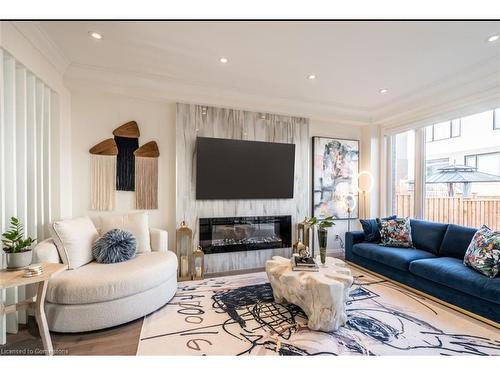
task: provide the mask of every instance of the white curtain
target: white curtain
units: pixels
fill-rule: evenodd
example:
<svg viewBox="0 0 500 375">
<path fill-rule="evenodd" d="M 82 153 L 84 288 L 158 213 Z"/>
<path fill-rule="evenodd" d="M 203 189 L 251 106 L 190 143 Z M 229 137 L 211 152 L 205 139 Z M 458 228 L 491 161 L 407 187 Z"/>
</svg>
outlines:
<svg viewBox="0 0 500 375">
<path fill-rule="evenodd" d="M 51 220 L 51 138 L 58 112 L 58 96 L 55 92 L 4 50 L 0 49 L 0 232 L 5 231 L 12 216 L 18 217 L 25 226 L 25 234 L 33 238 L 44 239 L 49 234 L 47 225 Z M 0 320 L 0 344 L 5 343 L 5 332 L 16 333 L 18 324 L 26 321 L 26 312 L 18 312 Z M 25 299 L 25 288 L 12 288 L 0 292 L 0 299 L 8 304 Z M 2 250 L 0 258 L 0 268 L 5 268 L 5 257 Z"/>
</svg>

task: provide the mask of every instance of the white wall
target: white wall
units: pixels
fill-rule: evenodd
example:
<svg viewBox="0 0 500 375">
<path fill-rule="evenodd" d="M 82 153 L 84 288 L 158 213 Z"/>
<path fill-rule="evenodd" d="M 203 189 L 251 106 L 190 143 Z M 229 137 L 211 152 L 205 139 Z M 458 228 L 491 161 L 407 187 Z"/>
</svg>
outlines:
<svg viewBox="0 0 500 375">
<path fill-rule="evenodd" d="M 365 149 L 362 134 L 363 127 L 345 124 L 337 124 L 333 122 L 328 122 L 311 119 L 309 131 L 310 137 L 317 136 L 360 140 L 360 170 L 363 170 L 364 160 L 363 150 Z M 329 229 L 328 242 L 328 248 L 335 249 L 340 248 L 339 242 L 335 241 L 335 235 L 340 235 L 343 242 L 348 226 L 347 220 L 337 220 L 335 226 L 331 229 Z M 351 219 L 351 230 L 356 230 L 360 229 L 359 219 Z M 311 173 L 308 183 L 311 187 L 312 175 L 312 168 Z M 315 249 L 318 249 L 317 240 L 317 236 L 315 235 L 316 242 Z"/>
<path fill-rule="evenodd" d="M 112 132 L 116 127 L 133 120 L 137 122 L 141 133 L 139 141 L 140 145 L 153 140 L 157 142 L 160 150 L 159 165 L 159 171 L 158 210 L 148 210 L 151 226 L 169 230 L 169 245 L 172 250 L 175 233 L 175 109 L 175 103 L 155 102 L 120 95 L 97 92 L 93 90 L 81 89 L 72 89 L 72 103 L 71 107 L 72 125 L 71 155 L 73 168 L 72 178 L 73 184 L 73 216 L 87 215 L 94 217 L 107 213 L 90 210 L 90 155 L 88 151 L 91 147 L 104 139 L 113 137 Z M 118 191 L 116 195 L 116 212 L 126 212 L 134 209 L 134 192 Z"/>
</svg>

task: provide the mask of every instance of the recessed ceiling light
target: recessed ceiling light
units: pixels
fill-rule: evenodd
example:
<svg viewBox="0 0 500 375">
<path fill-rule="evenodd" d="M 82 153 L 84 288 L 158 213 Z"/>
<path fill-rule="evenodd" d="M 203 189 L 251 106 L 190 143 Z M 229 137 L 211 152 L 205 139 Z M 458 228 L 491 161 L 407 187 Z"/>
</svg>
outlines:
<svg viewBox="0 0 500 375">
<path fill-rule="evenodd" d="M 228 59 L 224 57 L 221 57 L 219 60 L 220 62 L 224 64 L 228 63 Z"/>
<path fill-rule="evenodd" d="M 316 75 L 314 74 L 309 74 L 307 77 L 307 79 L 312 80 L 316 79 Z"/>
<path fill-rule="evenodd" d="M 488 37 L 487 41 L 491 43 L 496 41 L 500 39 L 500 34 L 495 34 L 497 35 L 492 35 L 489 37 Z"/>
<path fill-rule="evenodd" d="M 386 94 L 388 91 L 389 90 L 385 88 L 381 88 L 380 90 L 379 88 L 379 93 L 382 94 Z"/>
<path fill-rule="evenodd" d="M 103 38 L 102 34 L 99 33 L 94 31 L 89 32 L 89 35 L 93 38 L 97 40 L 101 40 Z"/>
</svg>

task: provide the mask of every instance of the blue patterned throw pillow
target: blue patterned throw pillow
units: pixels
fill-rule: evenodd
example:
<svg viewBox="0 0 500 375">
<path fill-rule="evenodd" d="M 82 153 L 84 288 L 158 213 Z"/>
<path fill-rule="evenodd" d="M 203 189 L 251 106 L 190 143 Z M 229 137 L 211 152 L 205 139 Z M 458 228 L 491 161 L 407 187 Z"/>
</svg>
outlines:
<svg viewBox="0 0 500 375">
<path fill-rule="evenodd" d="M 464 264 L 470 267 L 486 276 L 493 278 L 500 272 L 500 232 L 496 232 L 492 230 L 485 225 L 483 225 L 475 234 L 464 256 Z"/>
<path fill-rule="evenodd" d="M 409 248 L 413 247 L 411 233 L 410 218 L 397 218 L 395 219 L 377 219 L 379 224 L 381 241 L 380 245 L 385 246 L 392 247 L 396 247 Z"/>
<path fill-rule="evenodd" d="M 119 263 L 130 259 L 134 257 L 136 252 L 136 239 L 134 235 L 127 231 L 119 229 L 112 229 L 106 233 L 93 244 L 92 251 L 93 256 L 98 263 Z"/>
<path fill-rule="evenodd" d="M 379 242 L 380 240 L 380 232 L 379 225 L 377 221 L 377 219 L 360 219 L 360 221 L 365 237 L 365 241 L 372 242 Z M 383 219 L 396 219 L 397 215 L 393 215 L 385 218 Z"/>
</svg>

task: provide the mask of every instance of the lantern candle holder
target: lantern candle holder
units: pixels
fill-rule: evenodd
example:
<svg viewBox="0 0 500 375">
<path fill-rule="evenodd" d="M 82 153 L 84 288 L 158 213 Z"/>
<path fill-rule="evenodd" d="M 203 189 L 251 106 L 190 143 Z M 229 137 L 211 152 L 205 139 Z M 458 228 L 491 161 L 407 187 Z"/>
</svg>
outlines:
<svg viewBox="0 0 500 375">
<path fill-rule="evenodd" d="M 178 281 L 190 280 L 192 272 L 192 266 L 191 268 L 192 258 L 192 231 L 186 224 L 183 220 L 180 226 L 176 232 L 176 252 L 178 259 Z"/>
<path fill-rule="evenodd" d="M 297 224 L 297 240 L 298 242 L 303 244 L 303 246 L 308 247 L 310 246 L 310 229 L 311 227 L 309 223 L 307 218 L 304 218 L 304 221 Z"/>
<path fill-rule="evenodd" d="M 204 277 L 204 253 L 201 247 L 202 246 L 198 246 L 196 250 L 193 253 L 193 266 L 192 271 L 193 269 L 192 279 L 195 280 L 202 280 Z"/>
</svg>

